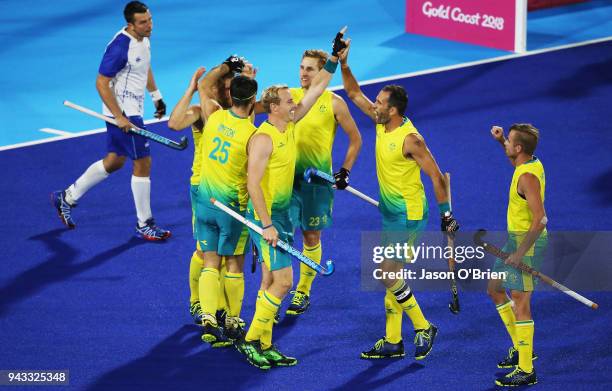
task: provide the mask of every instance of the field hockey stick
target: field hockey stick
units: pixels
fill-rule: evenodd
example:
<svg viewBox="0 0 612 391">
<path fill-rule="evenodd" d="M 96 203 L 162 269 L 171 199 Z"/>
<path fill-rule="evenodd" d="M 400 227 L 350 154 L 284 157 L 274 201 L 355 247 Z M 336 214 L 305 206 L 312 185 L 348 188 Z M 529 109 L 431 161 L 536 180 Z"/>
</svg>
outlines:
<svg viewBox="0 0 612 391">
<path fill-rule="evenodd" d="M 129 132 L 136 134 L 176 150 L 185 150 L 188 144 L 187 137 L 184 136 L 180 138 L 180 142 L 175 141 L 141 128 L 133 127 L 135 128 L 130 128 Z M 68 101 L 64 101 L 64 105 L 71 108 L 109 123 L 117 126 L 117 123 L 115 119 L 103 115 L 84 107 Z"/>
<path fill-rule="evenodd" d="M 304 178 L 309 184 L 313 176 L 318 177 L 326 181 L 331 184 L 335 184 L 335 180 L 332 176 L 313 167 L 309 167 L 304 173 Z M 377 207 L 379 206 L 379 202 L 359 191 L 350 186 L 346 186 L 345 190 L 352 194 L 353 194 L 365 201 Z"/>
<path fill-rule="evenodd" d="M 277 246 L 284 250 L 312 269 L 325 276 L 331 275 L 335 269 L 333 261 L 328 259 L 326 262 L 327 268 L 325 268 L 306 256 L 301 252 L 282 240 L 277 240 Z M 255 232 L 261 236 L 263 236 L 263 229 L 254 223 L 217 200 L 211 197 L 210 201 L 217 207 Z"/>
<path fill-rule="evenodd" d="M 455 250 L 454 242 L 454 238 L 451 234 L 447 234 L 448 245 L 451 249 L 451 255 L 448 260 L 448 264 L 451 277 L 451 285 L 452 299 L 449 305 L 449 310 L 454 314 L 459 314 L 460 309 L 457 284 L 454 276 L 455 266 L 454 252 Z M 446 191 L 447 189 L 449 207 L 450 207 L 452 211 L 452 201 L 450 183 L 450 173 L 445 173 L 446 183 Z"/>
<path fill-rule="evenodd" d="M 515 267 L 524 272 L 530 274 L 548 284 L 561 291 L 582 303 L 594 309 L 598 309 L 598 304 L 597 304 L 545 275 L 535 270 L 531 267 L 521 262 Z M 507 259 L 510 254 L 504 252 L 492 244 L 485 242 L 483 239 L 487 231 L 481 228 L 474 236 L 474 241 L 478 246 L 482 246 L 486 251 L 500 259 L 503 260 Z"/>
</svg>

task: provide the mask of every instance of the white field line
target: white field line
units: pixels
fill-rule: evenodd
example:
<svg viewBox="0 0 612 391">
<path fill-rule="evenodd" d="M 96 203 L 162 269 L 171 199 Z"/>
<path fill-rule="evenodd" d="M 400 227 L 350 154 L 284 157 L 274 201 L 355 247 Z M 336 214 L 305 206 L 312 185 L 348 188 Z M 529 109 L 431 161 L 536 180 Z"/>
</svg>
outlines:
<svg viewBox="0 0 612 391">
<path fill-rule="evenodd" d="M 522 53 L 517 53 L 481 60 L 434 68 L 426 70 L 418 71 L 395 75 L 363 81 L 358 84 L 362 85 L 366 85 L 388 81 L 447 71 L 485 64 L 525 57 L 584 46 L 605 42 L 612 40 L 612 36 L 553 47 L 535 50 Z M 106 127 L 97 129 L 89 130 L 74 133 L 64 132 L 68 134 L 49 138 L 4 146 L 0 146 L 0 151 L 8 150 L 51 142 L 100 133 L 106 131 Z M 161 119 L 152 119 L 143 122 L 146 124 L 156 123 L 169 119 L 165 117 Z M 333 86 L 328 89 L 335 91 L 343 89 L 343 86 Z M 47 128 L 41 129 L 43 131 L 57 130 Z"/>
</svg>

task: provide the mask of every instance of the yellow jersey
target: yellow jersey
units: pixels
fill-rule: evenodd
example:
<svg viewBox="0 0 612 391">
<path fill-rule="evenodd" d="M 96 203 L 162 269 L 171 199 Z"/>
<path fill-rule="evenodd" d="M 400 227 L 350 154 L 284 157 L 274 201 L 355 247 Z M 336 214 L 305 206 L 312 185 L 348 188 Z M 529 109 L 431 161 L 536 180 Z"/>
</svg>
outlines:
<svg viewBox="0 0 612 391">
<path fill-rule="evenodd" d="M 269 121 L 264 121 L 257 130 L 256 134 L 266 134 L 272 139 L 273 149 L 271 154 L 260 185 L 263 192 L 267 210 L 270 216 L 288 213 L 292 194 L 295 168 L 297 154 L 296 152 L 295 125 L 292 121 L 288 123 L 285 132 L 281 132 L 273 125 Z M 260 217 L 255 213 L 256 219 Z"/>
<path fill-rule="evenodd" d="M 332 104 L 333 98 L 333 92 L 325 90 L 308 112 L 295 126 L 295 135 L 297 151 L 297 158 L 296 162 L 295 173 L 301 178 L 305 170 L 310 167 L 314 167 L 321 171 L 332 174 L 332 147 L 336 132 L 337 123 L 336 122 Z M 291 88 L 290 92 L 293 99 L 296 104 L 302 100 L 305 94 L 306 90 L 299 88 Z"/>
<path fill-rule="evenodd" d="M 423 185 L 420 174 L 421 167 L 413 159 L 407 159 L 403 154 L 403 146 L 406 136 L 410 134 L 420 134 L 408 118 L 404 117 L 403 125 L 387 133 L 384 124 L 376 124 L 376 168 L 380 191 L 380 200 L 379 209 L 384 216 L 394 216 L 403 215 L 409 220 L 422 220 L 427 208 L 427 203 Z"/>
<path fill-rule="evenodd" d="M 531 211 L 525 198 L 521 197 L 518 193 L 518 181 L 522 174 L 529 173 L 537 177 L 540 183 L 540 194 L 543 203 L 545 198 L 545 175 L 544 168 L 540 160 L 534 156 L 532 159 L 516 167 L 512 179 L 509 191 L 509 199 L 507 213 L 507 226 L 508 232 L 517 234 L 526 233 L 531 225 L 533 219 Z M 544 229 L 543 234 L 546 234 L 546 229 Z"/>
<path fill-rule="evenodd" d="M 200 184 L 200 173 L 201 155 L 200 144 L 202 133 L 202 131 L 196 128 L 195 125 L 191 125 L 192 132 L 194 145 L 194 156 L 192 166 L 192 170 L 191 168 L 192 174 L 190 180 L 190 185 L 196 186 Z"/>
<path fill-rule="evenodd" d="M 207 175 L 201 175 L 199 194 L 206 199 L 212 197 L 227 205 L 244 210 L 248 199 L 248 193 L 246 188 L 247 166 L 247 145 L 250 138 L 256 129 L 250 118 L 243 118 L 238 116 L 230 110 L 219 110 L 208 117 L 200 142 L 200 170 Z"/>
</svg>

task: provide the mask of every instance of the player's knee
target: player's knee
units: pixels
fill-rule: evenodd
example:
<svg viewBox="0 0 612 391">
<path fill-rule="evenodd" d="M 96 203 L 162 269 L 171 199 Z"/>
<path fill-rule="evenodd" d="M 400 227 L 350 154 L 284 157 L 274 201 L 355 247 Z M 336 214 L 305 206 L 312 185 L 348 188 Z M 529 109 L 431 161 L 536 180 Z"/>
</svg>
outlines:
<svg viewBox="0 0 612 391">
<path fill-rule="evenodd" d="M 118 156 L 114 154 L 108 154 L 103 160 L 103 165 L 106 172 L 110 174 L 122 168 L 125 162 L 126 158 L 125 156 Z"/>
<path fill-rule="evenodd" d="M 290 276 L 285 276 L 278 281 L 279 288 L 286 294 L 292 288 L 293 284 L 293 280 L 292 276 L 288 275 Z"/>
<path fill-rule="evenodd" d="M 303 234 L 304 244 L 309 247 L 313 247 L 320 243 L 321 231 L 304 231 Z"/>
<path fill-rule="evenodd" d="M 150 157 L 134 160 L 133 170 L 133 174 L 136 176 L 142 177 L 146 177 L 150 176 L 151 166 L 151 161 Z"/>
</svg>

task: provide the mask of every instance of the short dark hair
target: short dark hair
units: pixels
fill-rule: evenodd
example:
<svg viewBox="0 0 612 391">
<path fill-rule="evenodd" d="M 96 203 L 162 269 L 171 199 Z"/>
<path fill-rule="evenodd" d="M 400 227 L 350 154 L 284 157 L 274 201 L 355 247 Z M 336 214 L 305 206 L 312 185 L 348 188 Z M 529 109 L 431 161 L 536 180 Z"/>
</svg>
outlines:
<svg viewBox="0 0 612 391">
<path fill-rule="evenodd" d="M 408 98 L 407 94 L 405 90 L 402 86 L 396 85 L 386 85 L 381 91 L 389 92 L 388 105 L 396 108 L 400 115 L 404 115 L 408 102 Z"/>
<path fill-rule="evenodd" d="M 523 151 L 528 155 L 533 155 L 536 149 L 538 143 L 539 137 L 539 133 L 538 129 L 531 124 L 527 123 L 515 123 L 510 127 L 509 132 L 514 131 L 516 132 L 516 137 L 517 143 L 523 147 Z"/>
<path fill-rule="evenodd" d="M 232 99 L 232 104 L 236 106 L 243 107 L 247 106 L 251 101 L 251 100 L 257 93 L 257 87 L 258 89 L 257 81 L 251 78 L 242 75 L 238 75 L 232 79 L 230 86 L 230 95 Z"/>
<path fill-rule="evenodd" d="M 124 11 L 124 16 L 127 23 L 133 23 L 134 21 L 134 14 L 139 13 L 145 13 L 148 11 L 148 7 L 143 3 L 138 1 L 131 1 L 125 6 Z"/>
</svg>

